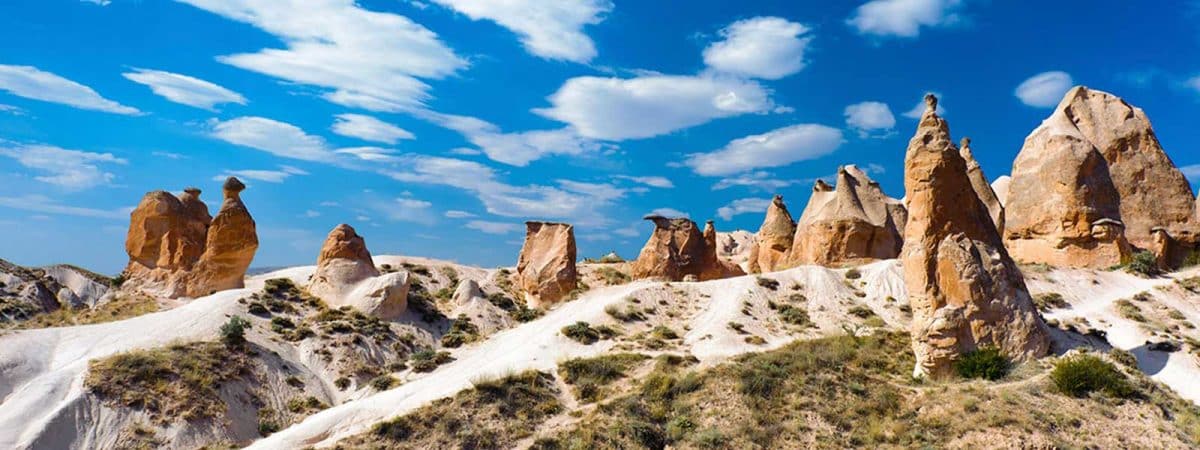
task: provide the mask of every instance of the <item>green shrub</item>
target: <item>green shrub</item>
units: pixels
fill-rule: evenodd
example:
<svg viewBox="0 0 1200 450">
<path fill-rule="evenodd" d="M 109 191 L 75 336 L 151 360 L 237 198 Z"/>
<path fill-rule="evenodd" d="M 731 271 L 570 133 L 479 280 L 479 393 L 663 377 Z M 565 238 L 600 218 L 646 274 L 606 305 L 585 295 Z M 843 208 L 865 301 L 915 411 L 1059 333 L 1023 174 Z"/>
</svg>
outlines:
<svg viewBox="0 0 1200 450">
<path fill-rule="evenodd" d="M 1141 251 L 1134 254 L 1126 267 L 1127 271 L 1144 276 L 1149 277 L 1155 276 L 1160 273 L 1157 264 L 1157 259 L 1153 253 L 1148 251 Z"/>
<path fill-rule="evenodd" d="M 624 322 L 642 321 L 646 319 L 645 315 L 635 305 L 626 303 L 624 306 L 615 304 L 606 306 L 604 311 L 610 316 L 619 321 Z"/>
<path fill-rule="evenodd" d="M 585 345 L 592 344 L 601 339 L 601 334 L 597 329 L 593 328 L 586 322 L 581 321 L 565 327 L 561 329 L 562 334 L 567 337 Z"/>
<path fill-rule="evenodd" d="M 861 318 L 865 319 L 871 317 L 875 315 L 874 311 L 870 308 L 864 305 L 856 305 L 848 310 L 849 314 Z"/>
<path fill-rule="evenodd" d="M 626 376 L 626 371 L 634 365 L 646 359 L 645 355 L 630 353 L 621 353 L 588 358 L 577 358 L 564 361 L 560 363 L 559 370 L 564 382 L 575 386 L 577 398 L 590 402 L 599 400 L 603 391 L 602 387 Z"/>
<path fill-rule="evenodd" d="M 345 390 L 350 386 L 351 382 L 347 377 L 341 377 L 333 381 L 336 387 L 341 390 Z"/>
<path fill-rule="evenodd" d="M 398 380 L 390 375 L 383 375 L 372 379 L 369 383 L 372 387 L 378 391 L 384 391 L 391 388 L 397 384 Z"/>
<path fill-rule="evenodd" d="M 1007 375 L 1011 365 L 1010 360 L 995 347 L 986 347 L 962 355 L 954 364 L 956 372 L 963 378 L 974 378 L 990 380 L 998 380 Z"/>
<path fill-rule="evenodd" d="M 626 273 L 611 267 L 600 267 L 595 270 L 595 273 L 608 285 L 618 285 L 627 283 L 632 279 Z"/>
<path fill-rule="evenodd" d="M 512 317 L 519 322 L 529 322 L 538 318 L 543 314 L 539 309 L 532 309 L 522 305 L 511 313 Z"/>
<path fill-rule="evenodd" d="M 780 284 L 777 280 L 763 277 L 758 277 L 756 280 L 757 284 L 762 287 L 773 291 L 778 289 Z"/>
<path fill-rule="evenodd" d="M 810 318 L 805 309 L 803 308 L 790 305 L 781 305 L 777 310 L 780 317 L 785 323 L 802 326 L 810 324 Z"/>
<path fill-rule="evenodd" d="M 229 347 L 239 347 L 245 344 L 245 330 L 252 325 L 249 321 L 239 316 L 233 316 L 227 323 L 221 326 L 219 330 L 222 342 Z"/>
<path fill-rule="evenodd" d="M 431 372 L 441 365 L 451 361 L 453 359 L 448 352 L 435 352 L 431 350 L 423 350 L 413 353 L 410 357 L 410 364 L 415 372 Z"/>
<path fill-rule="evenodd" d="M 853 268 L 848 270 L 845 274 L 845 278 L 851 280 L 855 280 L 860 279 L 862 275 L 858 269 Z"/>
<path fill-rule="evenodd" d="M 1034 296 L 1033 301 L 1038 310 L 1044 312 L 1051 310 L 1051 309 L 1062 308 L 1069 306 L 1061 294 L 1051 292 Z"/>
<path fill-rule="evenodd" d="M 272 318 L 271 323 L 271 327 L 274 332 L 279 333 L 284 333 L 288 330 L 296 328 L 294 322 L 287 318 L 277 316 Z"/>
<path fill-rule="evenodd" d="M 280 429 L 280 425 L 276 422 L 272 420 L 260 420 L 258 426 L 258 430 L 260 435 L 265 437 L 276 432 Z"/>
<path fill-rule="evenodd" d="M 1101 392 L 1110 396 L 1120 398 L 1131 398 L 1136 392 L 1125 376 L 1116 366 L 1096 356 L 1081 354 L 1058 361 L 1050 374 L 1051 379 L 1058 390 L 1067 395 L 1080 398 L 1085 397 L 1094 392 Z"/>
</svg>

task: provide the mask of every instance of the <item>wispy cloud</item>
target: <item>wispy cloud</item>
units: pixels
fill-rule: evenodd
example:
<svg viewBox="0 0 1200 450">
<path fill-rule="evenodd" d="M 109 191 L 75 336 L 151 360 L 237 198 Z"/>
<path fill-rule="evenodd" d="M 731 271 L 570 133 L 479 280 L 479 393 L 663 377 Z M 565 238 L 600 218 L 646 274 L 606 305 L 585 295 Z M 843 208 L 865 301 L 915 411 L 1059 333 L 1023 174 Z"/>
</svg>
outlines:
<svg viewBox="0 0 1200 450">
<path fill-rule="evenodd" d="M 961 10 L 965 2 L 961 0 L 872 0 L 860 6 L 855 10 L 854 15 L 847 20 L 847 24 L 860 34 L 881 37 L 917 38 L 922 27 L 943 27 L 957 24 L 962 22 Z"/>
<path fill-rule="evenodd" d="M 137 83 L 150 87 L 154 93 L 173 102 L 211 111 L 215 111 L 215 105 L 229 103 L 245 105 L 247 101 L 242 95 L 214 83 L 189 76 L 165 71 L 136 68 L 131 72 L 123 73 L 124 77 Z"/>
<path fill-rule="evenodd" d="M 48 197 L 39 195 L 26 195 L 17 197 L 0 197 L 0 206 L 15 209 L 48 214 L 110 219 L 120 219 L 127 218 L 133 207 L 110 210 L 64 205 Z"/>
<path fill-rule="evenodd" d="M 473 229 L 487 234 L 500 235 L 509 234 L 518 232 L 523 228 L 520 224 L 479 220 L 471 220 L 465 226 L 466 228 Z"/>
<path fill-rule="evenodd" d="M 1067 92 L 1071 89 L 1074 84 L 1072 77 L 1068 73 L 1060 71 L 1051 71 L 1037 74 L 1024 81 L 1015 89 L 1014 95 L 1026 105 L 1041 108 L 1052 108 L 1057 106 Z"/>
<path fill-rule="evenodd" d="M 586 63 L 596 56 L 596 50 L 593 42 L 582 30 L 584 26 L 596 24 L 603 20 L 603 15 L 613 9 L 612 1 L 605 0 L 557 0 L 553 1 L 531 0 L 486 1 L 470 0 L 432 0 L 437 3 L 454 9 L 474 20 L 486 19 L 491 20 L 517 34 L 528 52 L 543 58 Z"/>
<path fill-rule="evenodd" d="M 719 208 L 717 211 L 718 216 L 727 221 L 731 220 L 734 216 L 747 213 L 752 213 L 765 212 L 772 200 L 761 198 L 743 198 L 735 200 L 728 204 Z"/>
<path fill-rule="evenodd" d="M 332 128 L 335 133 L 345 136 L 358 138 L 367 141 L 389 144 L 393 144 L 403 139 L 412 139 L 416 138 L 411 132 L 373 117 L 359 114 L 339 114 Z"/>
<path fill-rule="evenodd" d="M 66 149 L 48 145 L 26 144 L 18 144 L 8 145 L 0 140 L 0 155 L 14 159 L 23 166 L 45 174 L 33 177 L 37 180 L 71 190 L 80 190 L 110 183 L 115 178 L 114 174 L 101 168 L 101 164 L 125 164 L 126 160 L 117 157 L 109 153 L 97 153 Z"/>
<path fill-rule="evenodd" d="M 43 71 L 31 66 L 0 65 L 0 89 L 18 96 L 43 101 L 62 104 L 82 109 L 93 110 L 128 115 L 140 114 L 139 110 L 105 98 L 89 87 L 49 72 Z"/>
<path fill-rule="evenodd" d="M 719 176 L 730 175 L 758 168 L 786 166 L 799 161 L 814 159 L 830 154 L 837 150 L 845 141 L 841 130 L 819 124 L 800 124 L 781 128 L 762 134 L 743 137 L 732 141 L 723 148 L 710 152 L 689 155 L 684 163 L 697 174 L 707 176 Z"/>
</svg>

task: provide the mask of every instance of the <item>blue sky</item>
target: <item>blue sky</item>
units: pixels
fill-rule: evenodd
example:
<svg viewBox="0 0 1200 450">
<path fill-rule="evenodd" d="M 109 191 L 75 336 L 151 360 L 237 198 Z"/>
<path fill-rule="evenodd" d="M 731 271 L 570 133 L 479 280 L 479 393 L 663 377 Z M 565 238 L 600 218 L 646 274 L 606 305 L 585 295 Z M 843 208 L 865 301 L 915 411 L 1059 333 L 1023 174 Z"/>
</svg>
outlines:
<svg viewBox="0 0 1200 450">
<path fill-rule="evenodd" d="M 989 178 L 1007 174 L 1025 136 L 1048 115 L 1068 86 L 1081 84 L 1115 93 L 1147 111 L 1167 152 L 1194 182 L 1200 179 L 1195 119 L 1200 112 L 1200 7 L 1195 2 L 916 0 L 802 1 L 434 0 L 11 0 L 0 6 L 0 259 L 31 265 L 67 262 L 114 274 L 126 263 L 123 244 L 130 209 L 146 191 L 199 186 L 215 214 L 221 176 L 237 174 L 250 186 L 242 195 L 258 224 L 261 244 L 254 266 L 312 263 L 327 231 L 342 221 L 357 227 L 373 252 L 427 256 L 489 266 L 514 264 L 528 218 L 575 222 L 582 257 L 613 251 L 634 257 L 652 227 L 639 217 L 666 208 L 702 221 L 712 217 L 720 230 L 757 228 L 770 195 L 780 192 L 798 217 L 815 178 L 829 177 L 841 163 L 865 166 L 892 196 L 902 196 L 902 158 L 916 121 L 907 115 L 927 91 L 939 93 L 955 137 L 968 136 Z"/>
</svg>

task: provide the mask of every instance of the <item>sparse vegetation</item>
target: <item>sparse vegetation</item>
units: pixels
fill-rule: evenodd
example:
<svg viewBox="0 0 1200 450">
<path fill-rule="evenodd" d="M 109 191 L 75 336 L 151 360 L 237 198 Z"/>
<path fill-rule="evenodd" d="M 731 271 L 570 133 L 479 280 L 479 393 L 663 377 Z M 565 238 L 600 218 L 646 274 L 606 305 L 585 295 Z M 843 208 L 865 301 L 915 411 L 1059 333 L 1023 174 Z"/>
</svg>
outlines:
<svg viewBox="0 0 1200 450">
<path fill-rule="evenodd" d="M 628 302 L 622 305 L 613 304 L 605 307 L 606 314 L 621 322 L 627 322 L 642 321 L 647 318 L 635 304 Z"/>
<path fill-rule="evenodd" d="M 1200 276 L 1192 277 L 1181 279 L 1176 280 L 1176 282 L 1180 287 L 1193 293 L 1200 293 Z"/>
<path fill-rule="evenodd" d="M 441 365 L 454 360 L 448 352 L 435 352 L 431 350 L 424 350 L 413 353 L 410 357 L 410 365 L 414 372 L 431 372 Z"/>
<path fill-rule="evenodd" d="M 369 383 L 371 387 L 378 391 L 385 391 L 395 386 L 400 382 L 396 378 L 390 375 L 381 375 L 371 380 Z"/>
<path fill-rule="evenodd" d="M 165 423 L 177 418 L 189 421 L 221 416 L 227 408 L 218 392 L 222 384 L 236 379 L 252 377 L 250 360 L 247 354 L 216 342 L 195 342 L 152 349 L 131 351 L 91 361 L 84 383 L 86 387 L 104 402 L 115 405 L 144 410 Z"/>
<path fill-rule="evenodd" d="M 64 306 L 44 314 L 41 308 L 32 304 L 7 298 L 0 298 L 0 325 L 9 320 L 18 322 L 16 327 L 26 329 L 71 326 L 110 322 L 131 318 L 155 312 L 159 309 L 158 301 L 146 295 L 120 293 L 109 300 L 90 308 L 85 307 L 75 308 Z"/>
<path fill-rule="evenodd" d="M 855 305 L 848 310 L 848 313 L 854 316 L 862 319 L 866 319 L 875 316 L 874 311 L 869 307 L 865 305 Z"/>
<path fill-rule="evenodd" d="M 594 343 L 601 339 L 605 339 L 610 338 L 616 334 L 616 331 L 605 326 L 593 327 L 586 322 L 580 321 L 562 328 L 561 332 L 564 336 L 581 343 L 585 345 L 589 345 Z"/>
<path fill-rule="evenodd" d="M 595 270 L 595 274 L 601 278 L 608 285 L 618 285 L 628 283 L 631 279 L 629 275 L 613 267 L 597 267 Z"/>
<path fill-rule="evenodd" d="M 1152 252 L 1146 251 L 1139 251 L 1133 255 L 1126 267 L 1126 271 L 1141 275 L 1145 277 L 1152 277 L 1160 274 L 1155 256 Z"/>
<path fill-rule="evenodd" d="M 1035 295 L 1032 300 L 1039 311 L 1047 312 L 1053 309 L 1065 308 L 1069 306 L 1061 294 L 1052 292 Z"/>
<path fill-rule="evenodd" d="M 493 380 L 476 381 L 473 388 L 460 392 L 453 397 L 435 401 L 406 415 L 394 418 L 377 424 L 369 431 L 341 442 L 339 446 L 354 448 L 439 448 L 484 449 L 513 448 L 517 442 L 527 437 L 546 420 L 564 408 L 558 399 L 553 376 L 542 372 L 528 371 Z"/>
<path fill-rule="evenodd" d="M 1060 392 L 1075 397 L 1085 397 L 1094 392 L 1101 392 L 1107 395 L 1118 398 L 1130 398 L 1136 393 L 1124 374 L 1117 367 L 1097 356 L 1085 354 L 1079 354 L 1060 360 L 1049 375 L 1054 384 Z"/>
<path fill-rule="evenodd" d="M 851 280 L 856 280 L 861 278 L 862 276 L 861 272 L 855 268 L 850 268 L 844 275 L 846 279 Z"/>
<path fill-rule="evenodd" d="M 1011 363 L 1009 359 L 1001 353 L 999 349 L 994 347 L 986 347 L 962 355 L 954 364 L 955 370 L 960 377 L 971 379 L 999 380 L 1008 374 Z"/>
<path fill-rule="evenodd" d="M 769 278 L 761 277 L 757 277 L 756 282 L 759 286 L 764 288 L 770 290 L 774 291 L 778 289 L 780 285 L 779 281 Z"/>
<path fill-rule="evenodd" d="M 604 387 L 617 380 L 625 377 L 626 371 L 635 365 L 647 359 L 645 355 L 630 353 L 618 353 L 589 358 L 577 358 L 564 361 L 559 364 L 559 372 L 565 382 L 574 386 L 576 397 L 583 401 L 594 402 L 602 399 L 604 392 Z"/>
<path fill-rule="evenodd" d="M 247 320 L 239 316 L 232 316 L 229 321 L 220 327 L 219 332 L 222 342 L 228 347 L 235 348 L 244 346 L 246 342 L 245 337 L 245 330 L 251 327 L 251 323 Z"/>
<path fill-rule="evenodd" d="M 538 319 L 543 313 L 537 309 L 532 309 L 522 305 L 513 311 L 512 314 L 513 319 L 523 323 Z"/>
<path fill-rule="evenodd" d="M 1137 305 L 1126 299 L 1121 299 L 1114 303 L 1120 316 L 1129 320 L 1141 323 L 1145 323 L 1149 321 L 1143 314 L 1141 309 Z"/>
<path fill-rule="evenodd" d="M 781 320 L 788 324 L 800 326 L 806 326 L 811 324 L 810 318 L 806 310 L 802 307 L 785 304 L 783 305 L 779 305 L 776 310 Z"/>
<path fill-rule="evenodd" d="M 452 320 L 450 328 L 442 338 L 441 343 L 443 347 L 452 348 L 456 348 L 479 339 L 479 330 L 470 320 L 466 315 L 459 315 L 456 319 Z"/>
</svg>

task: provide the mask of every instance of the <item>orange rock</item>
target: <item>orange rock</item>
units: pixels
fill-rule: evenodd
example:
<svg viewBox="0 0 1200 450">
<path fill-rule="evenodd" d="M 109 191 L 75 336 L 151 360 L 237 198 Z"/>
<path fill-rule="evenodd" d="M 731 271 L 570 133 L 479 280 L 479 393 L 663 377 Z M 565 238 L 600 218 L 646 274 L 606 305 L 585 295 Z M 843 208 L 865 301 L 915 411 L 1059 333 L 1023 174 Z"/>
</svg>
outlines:
<svg viewBox="0 0 1200 450">
<path fill-rule="evenodd" d="M 790 254 L 795 233 L 796 225 L 785 204 L 781 195 L 775 195 L 756 236 L 756 244 L 752 248 L 749 264 L 751 272 L 756 273 L 772 272 L 778 270 L 783 269 Z"/>
<path fill-rule="evenodd" d="M 984 347 L 995 347 L 1011 358 L 1022 360 L 1044 356 L 1050 349 L 1049 331 L 1034 307 L 1020 272 L 1007 253 L 986 206 L 975 194 L 965 161 L 952 143 L 947 123 L 936 114 L 936 97 L 926 96 L 927 106 L 915 135 L 910 141 L 905 160 L 905 181 L 908 215 L 901 261 L 913 316 L 911 330 L 916 363 L 913 376 L 943 376 L 951 373 L 953 361 L 963 354 Z"/>
<path fill-rule="evenodd" d="M 410 280 L 406 271 L 381 275 L 375 266 L 363 238 L 348 224 L 340 224 L 330 232 L 319 253 L 317 266 L 308 285 L 309 293 L 321 299 L 328 305 L 335 308 L 349 306 L 370 315 L 386 319 L 395 319 L 405 313 Z"/>
<path fill-rule="evenodd" d="M 902 244 L 901 232 L 907 219 L 907 212 L 901 202 L 885 195 L 878 184 L 855 166 L 850 165 L 839 168 L 836 188 L 819 180 L 815 183 L 810 201 L 797 224 L 787 267 L 810 264 L 830 266 L 855 264 L 898 257 Z"/>
<path fill-rule="evenodd" d="M 644 218 L 653 222 L 656 228 L 633 264 L 632 269 L 633 278 L 638 279 L 649 278 L 682 281 L 686 278 L 694 278 L 701 281 L 733 276 L 742 271 L 731 263 L 723 263 L 717 258 L 716 233 L 709 222 L 708 236 L 698 228 L 695 222 L 687 218 L 669 218 L 653 215 Z"/>
<path fill-rule="evenodd" d="M 539 307 L 559 302 L 575 289 L 578 281 L 576 244 L 572 224 L 529 221 L 526 225 L 526 236 L 518 259 L 517 274 L 518 282 L 529 307 Z"/>
<path fill-rule="evenodd" d="M 1003 204 L 984 174 L 980 165 L 974 158 L 970 145 L 970 138 L 962 138 L 960 148 L 960 155 L 966 163 L 969 178 L 976 194 L 989 210 L 989 214 L 998 231 L 1003 235 L 1005 224 L 1005 212 Z"/>
</svg>

